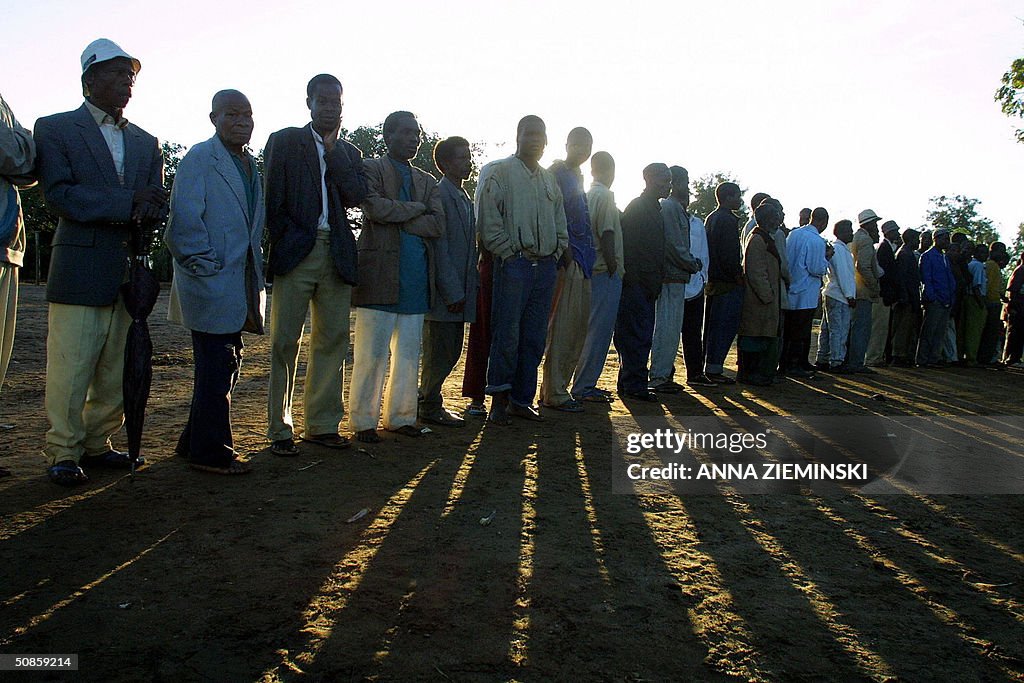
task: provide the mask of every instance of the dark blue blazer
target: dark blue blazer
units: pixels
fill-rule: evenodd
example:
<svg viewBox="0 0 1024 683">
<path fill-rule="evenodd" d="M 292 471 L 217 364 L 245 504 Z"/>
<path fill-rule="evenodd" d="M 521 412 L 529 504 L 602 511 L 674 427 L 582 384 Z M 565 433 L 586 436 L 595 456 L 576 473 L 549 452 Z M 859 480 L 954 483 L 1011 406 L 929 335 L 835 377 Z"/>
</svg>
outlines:
<svg viewBox="0 0 1024 683">
<path fill-rule="evenodd" d="M 322 205 L 320 168 L 317 147 L 312 135 L 310 124 L 299 128 L 287 128 L 271 134 L 265 150 L 265 179 L 266 221 L 269 238 L 269 270 L 271 275 L 288 274 L 310 253 L 315 243 L 318 223 Z M 327 155 L 326 183 L 328 192 L 328 218 L 330 226 L 330 252 L 336 269 L 344 282 L 353 285 L 357 284 L 357 255 L 355 239 L 344 208 L 358 207 L 367 195 L 366 178 L 359 149 L 340 138 L 331 153 Z"/>
<path fill-rule="evenodd" d="M 130 122 L 123 131 L 125 150 L 123 187 L 119 182 L 111 154 L 95 121 L 84 103 L 79 109 L 42 118 L 35 123 L 34 136 L 37 148 L 36 170 L 46 205 L 59 219 L 53 240 L 46 295 L 48 302 L 93 306 L 111 305 L 116 301 L 118 290 L 126 275 L 132 204 L 135 191 L 150 185 L 163 186 L 163 159 L 157 139 Z"/>
</svg>

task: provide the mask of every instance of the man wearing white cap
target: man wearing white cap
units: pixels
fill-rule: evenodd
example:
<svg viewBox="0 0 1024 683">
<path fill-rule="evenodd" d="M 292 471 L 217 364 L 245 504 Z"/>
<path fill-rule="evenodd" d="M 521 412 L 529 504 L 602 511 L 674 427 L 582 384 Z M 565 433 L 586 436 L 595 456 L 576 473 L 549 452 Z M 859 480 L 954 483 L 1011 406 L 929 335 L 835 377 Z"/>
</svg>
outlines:
<svg viewBox="0 0 1024 683">
<path fill-rule="evenodd" d="M 873 210 L 867 209 L 858 214 L 859 229 L 855 232 L 851 249 L 854 258 L 856 289 L 856 303 L 854 308 L 847 359 L 848 369 L 852 372 L 872 374 L 875 372 L 865 366 L 864 361 L 871 335 L 872 321 L 872 308 L 874 301 L 879 299 L 880 293 L 879 279 L 882 273 L 874 246 L 878 239 L 878 224 L 880 219 Z"/>
<path fill-rule="evenodd" d="M 46 206 L 60 218 L 53 241 L 46 296 L 49 303 L 45 410 L 50 424 L 44 451 L 49 461 L 48 476 L 55 484 L 72 486 L 89 480 L 81 466 L 129 468 L 129 456 L 112 448 L 110 438 L 123 424 L 122 374 L 126 336 L 130 319 L 118 291 L 126 275 L 130 243 L 142 244 L 166 213 L 167 197 L 162 185 L 163 161 L 157 139 L 123 118 L 122 113 L 130 98 L 141 63 L 108 39 L 97 39 L 86 48 L 81 57 L 84 104 L 76 110 L 41 118 L 36 123 L 37 171 Z"/>
</svg>

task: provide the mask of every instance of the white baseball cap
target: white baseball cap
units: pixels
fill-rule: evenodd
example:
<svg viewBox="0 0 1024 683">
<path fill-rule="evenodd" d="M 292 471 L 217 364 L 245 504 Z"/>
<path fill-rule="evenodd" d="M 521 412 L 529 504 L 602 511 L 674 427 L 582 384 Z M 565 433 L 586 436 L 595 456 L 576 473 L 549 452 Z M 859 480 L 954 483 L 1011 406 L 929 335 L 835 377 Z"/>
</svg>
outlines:
<svg viewBox="0 0 1024 683">
<path fill-rule="evenodd" d="M 121 57 L 129 59 L 132 63 L 136 74 L 141 70 L 141 62 L 128 54 L 119 46 L 111 40 L 104 38 L 96 39 L 86 47 L 81 56 L 81 66 L 83 75 L 92 64 L 94 64 L 110 60 Z"/>
</svg>

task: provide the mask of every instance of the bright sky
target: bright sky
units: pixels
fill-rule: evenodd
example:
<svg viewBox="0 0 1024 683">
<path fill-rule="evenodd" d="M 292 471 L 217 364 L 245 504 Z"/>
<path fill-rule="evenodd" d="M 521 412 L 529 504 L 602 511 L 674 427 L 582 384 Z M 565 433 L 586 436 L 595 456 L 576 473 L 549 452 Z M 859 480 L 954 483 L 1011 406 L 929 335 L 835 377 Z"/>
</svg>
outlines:
<svg viewBox="0 0 1024 683">
<path fill-rule="evenodd" d="M 716 171 L 731 172 L 749 192 L 765 190 L 783 201 L 791 225 L 800 207 L 825 206 L 836 220 L 868 207 L 908 228 L 922 224 L 930 196 L 958 194 L 981 198 L 980 210 L 1010 239 L 1023 219 L 1024 145 L 1014 142 L 1014 122 L 1003 116 L 993 98 L 1001 75 L 1024 50 L 1024 6 L 1008 0 L 896 0 L 873 3 L 850 0 L 584 2 L 447 0 L 443 2 L 250 1 L 245 3 L 181 0 L 142 1 L 103 8 L 80 1 L 34 0 L 5 6 L 1 92 L 23 124 L 31 126 L 37 117 L 79 106 L 80 51 L 95 37 L 111 38 L 144 64 L 125 115 L 161 139 L 191 145 L 213 134 L 207 115 L 211 95 L 221 88 L 237 88 L 249 95 L 257 121 L 252 145 L 259 150 L 273 130 L 308 121 L 304 87 L 309 78 L 320 71 L 336 74 L 345 85 L 345 127 L 379 123 L 392 110 L 409 109 L 432 131 L 506 146 L 490 148 L 494 157 L 512 153 L 517 119 L 532 112 L 547 120 L 550 141 L 545 164 L 563 155 L 566 132 L 579 124 L 593 131 L 596 149 L 608 150 L 617 159 L 616 197 L 621 208 L 642 189 L 641 168 L 654 160 L 688 167 L 692 178 Z"/>
</svg>

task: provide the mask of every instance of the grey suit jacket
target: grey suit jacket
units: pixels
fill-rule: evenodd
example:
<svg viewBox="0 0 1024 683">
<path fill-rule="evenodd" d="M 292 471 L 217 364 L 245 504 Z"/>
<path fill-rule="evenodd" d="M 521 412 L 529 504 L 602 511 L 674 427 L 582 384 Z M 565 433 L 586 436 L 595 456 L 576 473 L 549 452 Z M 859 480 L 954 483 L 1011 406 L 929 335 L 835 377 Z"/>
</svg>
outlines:
<svg viewBox="0 0 1024 683">
<path fill-rule="evenodd" d="M 119 182 L 111 154 L 94 119 L 84 104 L 79 109 L 42 118 L 36 122 L 34 134 L 37 150 L 37 173 L 47 208 L 60 218 L 55 233 L 47 283 L 47 300 L 56 303 L 96 306 L 113 304 L 126 273 L 132 204 L 135 191 L 150 185 L 163 185 L 163 158 L 156 138 L 130 122 L 124 130 L 124 186 Z"/>
<path fill-rule="evenodd" d="M 171 194 L 171 211 L 164 238 L 173 259 L 174 272 L 168 318 L 192 330 L 215 334 L 227 334 L 241 331 L 247 318 L 249 296 L 256 303 L 258 332 L 262 333 L 266 298 L 262 267 L 261 241 L 265 219 L 265 212 L 262 187 L 257 187 L 255 215 L 250 215 L 243 181 L 229 153 L 216 135 L 190 149 L 178 166 Z"/>
<path fill-rule="evenodd" d="M 437 241 L 435 252 L 437 263 L 437 284 L 440 295 L 426 316 L 427 320 L 446 322 L 475 322 L 477 290 L 479 283 L 477 238 L 473 205 L 464 192 L 445 177 L 438 184 L 446 222 L 445 235 Z M 461 300 L 467 302 L 462 313 L 450 313 L 446 307 Z"/>
</svg>

